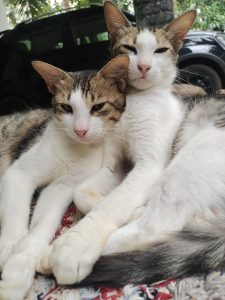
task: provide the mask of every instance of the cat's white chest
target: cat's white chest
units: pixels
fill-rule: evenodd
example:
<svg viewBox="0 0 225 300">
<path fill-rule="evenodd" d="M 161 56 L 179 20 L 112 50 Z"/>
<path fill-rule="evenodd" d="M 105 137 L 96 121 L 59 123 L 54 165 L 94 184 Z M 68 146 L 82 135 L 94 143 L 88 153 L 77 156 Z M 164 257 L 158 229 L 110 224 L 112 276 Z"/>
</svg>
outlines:
<svg viewBox="0 0 225 300">
<path fill-rule="evenodd" d="M 137 149 L 147 147 L 150 139 L 151 139 L 151 135 L 152 127 L 154 124 L 154 117 L 157 113 L 157 109 L 154 104 L 151 103 L 148 98 L 144 97 L 140 97 L 128 96 L 127 101 L 126 109 L 124 113 L 121 118 L 120 125 L 120 129 L 123 136 L 129 143 L 129 152 L 135 152 L 140 151 Z"/>
<path fill-rule="evenodd" d="M 66 147 L 59 149 L 61 150 L 58 156 L 57 166 L 60 170 L 60 174 L 66 172 L 71 174 L 71 176 L 79 182 L 85 179 L 92 174 L 100 169 L 102 165 L 103 159 L 103 144 L 97 145 L 81 145 L 77 144 Z"/>
<path fill-rule="evenodd" d="M 80 183 L 83 179 L 84 180 L 89 176 L 101 168 L 103 159 L 103 142 L 96 145 L 87 145 L 76 143 L 67 139 L 63 139 L 58 135 L 48 135 L 48 131 L 40 142 L 31 149 L 28 152 L 25 156 L 29 155 L 33 156 L 38 152 L 38 159 L 34 162 L 36 170 L 39 171 L 46 176 L 46 181 L 48 182 L 61 176 L 67 175 L 73 177 L 74 182 Z"/>
<path fill-rule="evenodd" d="M 129 145 L 128 153 L 132 160 L 135 161 L 146 159 L 152 156 L 152 153 L 160 153 L 162 149 L 158 149 L 158 144 L 162 143 L 165 145 L 165 149 L 168 149 L 167 157 L 169 157 L 171 144 L 175 136 L 177 130 L 182 120 L 183 116 L 180 105 L 176 99 L 169 93 L 158 92 L 152 93 L 143 92 L 136 95 L 131 95 L 127 96 L 126 109 L 122 116 L 118 127 L 124 139 L 126 139 Z"/>
</svg>

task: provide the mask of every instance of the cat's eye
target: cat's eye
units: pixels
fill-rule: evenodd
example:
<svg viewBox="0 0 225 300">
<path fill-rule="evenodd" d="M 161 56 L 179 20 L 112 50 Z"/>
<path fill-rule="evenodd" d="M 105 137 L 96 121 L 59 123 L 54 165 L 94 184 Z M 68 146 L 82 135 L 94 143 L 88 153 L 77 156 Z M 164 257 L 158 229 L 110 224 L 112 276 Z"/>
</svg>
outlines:
<svg viewBox="0 0 225 300">
<path fill-rule="evenodd" d="M 125 44 L 124 43 L 123 47 L 128 50 L 134 53 L 135 54 L 137 54 L 137 51 L 135 47 Z"/>
<path fill-rule="evenodd" d="M 159 48 L 154 51 L 154 53 L 160 53 L 158 54 L 163 53 L 164 53 L 168 50 L 170 49 L 166 47 L 161 47 L 163 48 Z"/>
<path fill-rule="evenodd" d="M 102 102 L 102 103 L 97 104 L 92 107 L 91 109 L 91 113 L 93 113 L 99 111 L 104 107 L 105 103 L 106 102 Z"/>
<path fill-rule="evenodd" d="M 66 113 L 72 114 L 73 112 L 73 111 L 72 107 L 68 104 L 67 104 L 61 103 L 63 104 L 60 104 L 62 110 Z"/>
</svg>

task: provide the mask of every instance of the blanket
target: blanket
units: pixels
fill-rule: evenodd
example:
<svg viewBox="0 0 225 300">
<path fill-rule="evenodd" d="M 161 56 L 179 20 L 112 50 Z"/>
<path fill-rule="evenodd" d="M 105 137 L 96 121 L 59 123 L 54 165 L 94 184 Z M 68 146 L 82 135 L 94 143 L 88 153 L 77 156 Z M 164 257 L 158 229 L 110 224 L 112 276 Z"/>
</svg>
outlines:
<svg viewBox="0 0 225 300">
<path fill-rule="evenodd" d="M 54 278 L 44 276 L 37 274 L 34 280 L 33 285 L 25 300 L 141 300 L 145 299 L 158 300 L 167 300 L 171 299 L 182 300 L 225 300 L 225 274 L 218 272 L 214 272 L 206 276 L 186 278 L 181 280 L 177 280 L 169 279 L 165 281 L 159 282 L 149 285 L 145 284 L 136 286 L 132 285 L 126 285 L 123 289 L 103 288 L 84 288 L 76 289 L 66 286 L 58 286 Z M 79 220 L 81 216 L 73 205 L 71 205 L 63 217 L 60 228 L 57 230 L 56 237 L 67 230 Z"/>
</svg>

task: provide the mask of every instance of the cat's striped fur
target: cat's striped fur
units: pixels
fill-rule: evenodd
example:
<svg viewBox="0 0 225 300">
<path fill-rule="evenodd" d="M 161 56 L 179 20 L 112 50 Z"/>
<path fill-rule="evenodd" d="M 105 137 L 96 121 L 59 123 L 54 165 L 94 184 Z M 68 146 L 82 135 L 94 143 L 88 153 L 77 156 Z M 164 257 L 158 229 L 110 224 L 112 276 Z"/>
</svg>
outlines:
<svg viewBox="0 0 225 300">
<path fill-rule="evenodd" d="M 37 110 L 21 113 L 16 113 L 11 115 L 5 116 L 0 117 L 0 155 L 1 175 L 5 170 L 5 169 L 11 165 L 14 160 L 19 159 L 22 153 L 26 151 L 39 141 L 48 123 L 52 118 L 52 111 L 48 110 L 39 109 Z"/>
</svg>

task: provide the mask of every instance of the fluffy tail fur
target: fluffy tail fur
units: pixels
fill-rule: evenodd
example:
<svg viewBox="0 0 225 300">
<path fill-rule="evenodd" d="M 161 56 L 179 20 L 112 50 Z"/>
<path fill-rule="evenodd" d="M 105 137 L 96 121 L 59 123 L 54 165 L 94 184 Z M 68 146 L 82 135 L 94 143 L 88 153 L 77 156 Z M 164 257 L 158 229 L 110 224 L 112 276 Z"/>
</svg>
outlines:
<svg viewBox="0 0 225 300">
<path fill-rule="evenodd" d="M 121 253 L 108 256 L 103 256 L 95 265 L 91 274 L 77 285 L 80 286 L 100 286 L 121 287 L 127 284 L 137 284 L 150 283 L 165 279 L 175 279 L 193 275 L 197 275 L 219 269 L 225 265 L 225 228 L 218 228 L 218 227 L 208 232 L 195 232 L 186 230 L 179 233 L 175 236 L 166 241 L 155 244 L 145 250 L 139 251 L 134 251 L 127 253 Z"/>
</svg>

